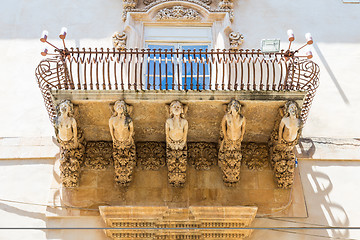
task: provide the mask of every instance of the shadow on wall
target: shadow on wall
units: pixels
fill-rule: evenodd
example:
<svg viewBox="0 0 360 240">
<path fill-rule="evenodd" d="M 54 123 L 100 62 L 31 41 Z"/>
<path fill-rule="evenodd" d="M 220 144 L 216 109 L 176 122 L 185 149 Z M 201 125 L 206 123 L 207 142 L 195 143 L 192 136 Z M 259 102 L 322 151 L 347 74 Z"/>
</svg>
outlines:
<svg viewBox="0 0 360 240">
<path fill-rule="evenodd" d="M 323 215 L 321 223 L 327 223 L 326 226 L 343 227 L 348 227 L 350 223 L 348 216 L 344 208 L 339 204 L 331 201 L 330 193 L 333 189 L 333 185 L 329 176 L 322 172 L 315 169 L 317 168 L 308 164 L 303 166 L 303 172 L 307 173 L 307 177 L 304 180 L 304 184 L 308 184 L 308 189 L 312 191 L 310 195 L 307 196 L 309 216 L 310 220 L 321 215 L 318 214 L 322 211 Z M 329 237 L 337 239 L 346 239 L 350 236 L 350 232 L 346 229 L 333 229 L 329 230 L 326 230 Z M 315 234 L 319 234 L 319 230 L 313 230 Z"/>
</svg>

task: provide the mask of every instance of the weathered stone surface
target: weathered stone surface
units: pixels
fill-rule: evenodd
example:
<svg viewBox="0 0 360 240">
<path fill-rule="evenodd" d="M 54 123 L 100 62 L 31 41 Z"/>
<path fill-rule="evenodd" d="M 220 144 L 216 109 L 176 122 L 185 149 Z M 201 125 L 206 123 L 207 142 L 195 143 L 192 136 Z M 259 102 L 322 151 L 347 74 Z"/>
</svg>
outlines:
<svg viewBox="0 0 360 240">
<path fill-rule="evenodd" d="M 103 142 L 88 142 L 86 146 L 85 158 L 85 162 L 84 163 L 85 167 L 96 170 L 103 170 L 107 168 L 108 166 L 112 164 L 112 146 L 111 142 L 105 142 L 101 141 Z"/>
<path fill-rule="evenodd" d="M 198 143 L 188 143 L 188 155 L 189 163 L 194 166 L 196 170 L 209 170 L 211 166 L 215 164 L 217 160 L 217 153 L 216 144 L 214 143 L 209 143 L 202 142 Z"/>
<path fill-rule="evenodd" d="M 159 168 L 165 166 L 166 158 L 166 144 L 163 142 L 141 142 L 136 144 L 137 145 L 136 150 L 137 148 L 137 159 L 140 167 L 145 170 L 159 170 Z"/>
</svg>

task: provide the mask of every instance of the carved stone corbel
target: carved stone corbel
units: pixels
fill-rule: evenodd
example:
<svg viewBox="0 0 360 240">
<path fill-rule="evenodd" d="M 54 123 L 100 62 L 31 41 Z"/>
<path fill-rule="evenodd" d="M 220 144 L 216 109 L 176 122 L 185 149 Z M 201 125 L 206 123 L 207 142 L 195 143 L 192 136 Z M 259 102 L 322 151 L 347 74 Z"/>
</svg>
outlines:
<svg viewBox="0 0 360 240">
<path fill-rule="evenodd" d="M 70 100 L 63 100 L 57 105 L 56 110 L 57 114 L 54 126 L 57 140 L 61 146 L 60 153 L 60 177 L 63 187 L 76 187 L 79 185 L 80 173 L 85 151 L 85 146 L 86 144 L 82 132 L 79 128 L 75 119 L 73 116 L 74 114 L 73 105 Z"/>
<path fill-rule="evenodd" d="M 229 34 L 230 48 L 232 50 L 239 50 L 243 42 L 243 38 L 244 39 L 243 35 L 238 32 L 232 32 Z"/>
<path fill-rule="evenodd" d="M 300 116 L 300 109 L 297 103 L 293 101 L 288 101 L 283 108 L 279 109 L 281 120 L 277 121 L 273 130 L 269 144 L 269 149 L 271 164 L 274 170 L 276 182 L 279 188 L 290 188 L 293 184 L 294 179 L 295 163 L 295 155 L 293 150 L 299 139 L 301 134 L 303 123 Z"/>
<path fill-rule="evenodd" d="M 240 180 L 240 172 L 242 156 L 241 151 L 241 144 L 245 132 L 245 128 L 246 122 L 245 118 L 240 112 L 241 106 L 240 102 L 236 100 L 232 100 L 227 106 L 226 112 L 222 120 L 221 125 L 218 159 L 218 164 L 222 171 L 224 184 L 228 186 L 232 186 Z"/>
<path fill-rule="evenodd" d="M 112 35 L 113 45 L 116 50 L 124 50 L 126 47 L 127 37 L 125 32 L 119 33 L 121 32 L 115 32 L 113 36 Z"/>
<path fill-rule="evenodd" d="M 166 121 L 165 127 L 166 137 L 166 158 L 168 170 L 168 180 L 170 184 L 176 187 L 183 186 L 186 180 L 187 154 L 187 143 L 188 121 L 184 118 L 187 111 L 187 106 L 182 104 L 178 101 L 173 101 L 168 108 L 170 117 Z"/>
<path fill-rule="evenodd" d="M 120 100 L 115 102 L 114 107 L 114 111 L 111 118 L 109 120 L 109 127 L 113 142 L 113 156 L 115 172 L 115 182 L 120 185 L 124 186 L 128 186 L 131 181 L 133 177 L 133 171 L 136 165 L 136 149 L 134 139 L 134 129 L 133 122 L 130 116 L 132 110 L 132 106 L 127 105 L 124 101 Z"/>
</svg>

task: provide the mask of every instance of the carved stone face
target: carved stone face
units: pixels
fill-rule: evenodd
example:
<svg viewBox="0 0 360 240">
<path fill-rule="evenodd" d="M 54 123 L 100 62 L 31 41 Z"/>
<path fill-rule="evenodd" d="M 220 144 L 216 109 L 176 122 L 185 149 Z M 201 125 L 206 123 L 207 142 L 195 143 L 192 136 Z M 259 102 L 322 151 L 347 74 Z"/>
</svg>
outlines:
<svg viewBox="0 0 360 240">
<path fill-rule="evenodd" d="M 297 110 L 297 106 L 293 103 L 291 104 L 290 105 L 288 109 L 288 113 L 293 116 L 296 115 Z"/>
<path fill-rule="evenodd" d="M 236 100 L 232 100 L 228 105 L 228 112 L 231 113 L 240 113 L 240 107 L 241 107 L 239 102 Z"/>
<path fill-rule="evenodd" d="M 70 107 L 68 103 L 66 102 L 64 102 L 60 104 L 59 107 L 59 108 L 61 115 L 67 115 L 70 110 Z"/>
<path fill-rule="evenodd" d="M 114 109 L 118 114 L 122 114 L 126 112 L 126 105 L 124 101 L 116 101 L 114 105 Z"/>
<path fill-rule="evenodd" d="M 173 115 L 179 115 L 183 113 L 183 108 L 182 104 L 178 101 L 173 102 L 170 106 L 170 114 Z"/>
</svg>

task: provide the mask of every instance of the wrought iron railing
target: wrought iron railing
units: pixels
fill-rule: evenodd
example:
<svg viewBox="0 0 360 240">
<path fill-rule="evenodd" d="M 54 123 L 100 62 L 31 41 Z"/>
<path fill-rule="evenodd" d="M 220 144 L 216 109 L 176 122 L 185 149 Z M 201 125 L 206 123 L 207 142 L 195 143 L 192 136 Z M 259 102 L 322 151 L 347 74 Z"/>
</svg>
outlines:
<svg viewBox="0 0 360 240">
<path fill-rule="evenodd" d="M 36 75 L 51 121 L 53 121 L 56 114 L 51 96 L 51 90 L 63 89 L 68 90 L 124 90 L 137 91 L 160 90 L 195 91 L 215 91 L 306 91 L 307 95 L 302 110 L 302 119 L 306 120 L 312 100 L 319 83 L 319 69 L 318 65 L 307 59 L 287 55 L 284 51 L 279 53 L 265 54 L 258 50 L 242 50 L 238 51 L 226 50 L 204 50 L 194 51 L 135 49 L 120 51 L 113 49 L 72 49 L 59 50 L 59 55 L 41 61 L 36 70 Z"/>
</svg>

